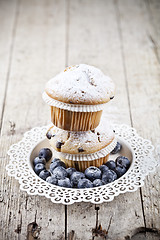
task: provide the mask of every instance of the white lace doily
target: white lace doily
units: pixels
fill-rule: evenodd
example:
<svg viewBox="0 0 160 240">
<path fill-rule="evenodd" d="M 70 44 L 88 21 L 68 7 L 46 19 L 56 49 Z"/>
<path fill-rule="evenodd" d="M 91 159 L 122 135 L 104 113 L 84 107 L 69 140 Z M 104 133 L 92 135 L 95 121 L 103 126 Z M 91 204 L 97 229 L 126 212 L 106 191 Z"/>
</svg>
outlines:
<svg viewBox="0 0 160 240">
<path fill-rule="evenodd" d="M 15 177 L 19 181 L 21 190 L 27 191 L 28 194 L 33 195 L 37 195 L 44 196 L 51 199 L 51 201 L 55 203 L 70 204 L 83 201 L 86 202 L 90 202 L 98 204 L 104 202 L 112 201 L 115 197 L 121 193 L 130 192 L 136 191 L 139 187 L 143 186 L 145 176 L 154 171 L 158 163 L 154 157 L 153 152 L 154 148 L 150 141 L 142 138 L 138 135 L 135 129 L 130 127 L 126 125 L 113 125 L 113 128 L 117 137 L 121 141 L 122 145 L 128 146 L 132 155 L 132 160 L 131 165 L 129 169 L 123 176 L 111 183 L 99 187 L 84 189 L 77 189 L 65 188 L 53 185 L 46 182 L 38 177 L 34 172 L 31 165 L 30 156 L 36 146 L 43 143 L 48 126 L 34 128 L 29 131 L 25 133 L 23 139 L 19 142 L 11 146 L 7 154 L 10 156 L 10 161 L 6 168 L 9 175 Z"/>
</svg>

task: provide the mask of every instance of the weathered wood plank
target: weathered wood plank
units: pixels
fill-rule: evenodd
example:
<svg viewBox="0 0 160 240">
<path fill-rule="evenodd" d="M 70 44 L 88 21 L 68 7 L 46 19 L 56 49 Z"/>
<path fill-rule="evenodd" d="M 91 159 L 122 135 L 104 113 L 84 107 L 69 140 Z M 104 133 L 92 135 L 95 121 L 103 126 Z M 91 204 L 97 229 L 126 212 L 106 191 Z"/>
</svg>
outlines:
<svg viewBox="0 0 160 240">
<path fill-rule="evenodd" d="M 68 46 L 68 65 L 79 63 L 87 63 L 98 67 L 113 78 L 117 86 L 116 96 L 115 99 L 106 106 L 103 119 L 109 118 L 113 121 L 121 123 L 126 123 L 130 124 L 130 114 L 127 89 L 126 87 L 125 72 L 122 52 L 121 48 L 122 48 L 118 29 L 116 12 L 113 1 L 98 1 L 96 0 L 92 1 L 89 0 L 85 1 L 70 1 L 69 35 L 68 37 L 69 41 Z M 123 239 L 125 236 L 130 235 L 140 226 L 144 226 L 142 210 L 139 191 L 135 193 L 130 193 L 118 196 L 113 202 L 98 205 L 99 209 L 95 210 L 95 205 L 83 203 L 74 205 L 68 207 L 68 233 L 75 232 L 76 239 L 98 239 L 91 234 L 93 228 L 95 233 L 96 222 L 96 215 L 98 211 L 98 227 L 100 223 L 103 230 L 107 230 L 109 224 L 112 216 L 108 237 L 112 239 Z M 130 215 L 127 213 L 129 208 Z M 136 207 L 134 203 L 136 200 Z"/>
<path fill-rule="evenodd" d="M 156 0 L 145 0 L 146 6 L 147 11 L 148 9 L 148 14 L 152 28 L 151 28 L 149 33 L 149 37 L 151 41 L 153 50 L 154 50 L 154 53 L 159 63 L 160 63 L 160 29 L 159 25 L 160 19 L 160 1 Z"/>
<path fill-rule="evenodd" d="M 152 15 L 154 19 L 152 25 L 144 1 L 118 1 L 115 9 L 113 1 L 83 1 L 71 1 L 69 5 L 69 18 L 65 18 L 65 1 L 49 1 L 24 1 L 20 2 L 17 21 L 16 36 L 14 41 L 13 50 L 4 116 L 2 135 L 3 134 L 0 169 L 4 169 L 8 159 L 6 152 L 10 145 L 20 139 L 23 133 L 34 126 L 46 124 L 49 119 L 49 111 L 41 99 L 41 93 L 47 80 L 61 70 L 65 64 L 65 38 L 69 40 L 66 44 L 68 65 L 83 62 L 97 66 L 113 78 L 117 86 L 116 98 L 105 109 L 104 116 L 112 119 L 116 122 L 122 122 L 130 124 L 130 114 L 133 119 L 133 124 L 142 136 L 152 139 L 155 144 L 157 140 L 159 127 L 157 111 L 159 87 L 158 82 L 158 63 L 152 41 L 148 34 L 153 32 L 153 24 L 158 29 L 157 21 L 158 17 L 158 10 L 151 2 Z M 64 239 L 64 206 L 53 204 L 45 198 L 31 197 L 20 191 L 17 181 L 9 177 L 2 170 L 0 203 L 1 207 L 1 224 L 0 239 L 29 239 L 38 234 L 41 226 L 40 239 Z M 108 238 L 116 239 L 132 235 L 138 227 L 144 227 L 139 192 L 121 195 L 112 202 L 101 205 L 95 211 L 95 206 L 87 203 L 77 204 L 68 207 L 68 227 L 69 239 L 89 239 L 93 237 L 92 230 L 96 225 L 96 215 L 98 211 L 98 224 L 102 225 L 102 230 L 107 229 L 110 223 Z M 147 227 L 159 229 L 159 202 L 158 173 L 151 178 L 148 177 L 143 193 L 145 221 Z M 65 19 L 69 25 L 65 29 Z M 157 42 L 157 36 L 154 32 L 154 38 Z M 4 85 L 1 92 L 4 97 Z M 117 7 L 118 5 L 119 17 L 117 15 Z M 10 34 L 11 24 L 10 28 L 7 34 Z M 10 40 L 8 36 L 8 47 Z M 32 235 L 30 229 L 34 230 Z M 7 68 L 8 63 L 6 59 Z"/>
<path fill-rule="evenodd" d="M 3 115 L 4 107 L 5 96 L 6 92 L 7 84 L 9 76 L 10 65 L 12 56 L 13 44 L 15 32 L 16 19 L 17 13 L 17 2 L 16 0 L 8 2 L 4 0 L 0 2 L 0 24 L 1 28 L 0 41 L 0 81 L 1 85 L 0 90 L 0 116 Z M 0 131 L 1 129 L 2 120 L 0 117 Z M 7 12 L 9 17 L 5 17 Z"/>
<path fill-rule="evenodd" d="M 153 232 L 144 232 L 146 231 L 138 233 L 131 238 L 131 240 L 159 240 L 160 239 L 160 235 L 156 232 L 157 233 Z"/>
<path fill-rule="evenodd" d="M 35 126 L 45 125 L 50 119 L 50 115 L 48 107 L 42 100 L 41 95 L 46 81 L 65 67 L 65 0 L 56 1 L 58 0 L 41 1 L 37 0 L 33 1 L 28 1 L 22 0 L 19 4 L 19 15 L 17 21 L 16 33 L 14 42 L 11 66 L 5 105 L 2 129 L 2 145 L 0 169 L 1 169 L 1 210 L 0 217 L 3 229 L 0 233 L 0 239 L 30 239 L 40 233 L 40 239 L 64 239 L 65 223 L 65 215 L 64 206 L 54 204 L 49 200 L 43 197 L 29 196 L 24 192 L 20 192 L 18 182 L 14 179 L 7 176 L 5 167 L 9 159 L 5 154 L 11 143 L 21 139 L 23 133 L 27 130 Z M 10 131 L 9 121 L 14 122 L 15 126 L 15 131 Z M 31 228 L 33 231 L 33 236 L 31 236 Z"/>
<path fill-rule="evenodd" d="M 149 36 L 148 35 L 149 32 L 153 32 L 153 25 L 145 4 L 143 1 L 135 1 L 124 1 L 123 7 L 120 0 L 118 2 L 118 6 L 120 13 L 120 19 L 122 32 L 122 36 L 124 48 L 124 56 L 125 60 L 130 102 L 132 115 L 133 125 L 141 135 L 142 137 L 150 139 L 155 145 L 158 144 L 160 124 L 159 122 L 160 118 L 159 104 L 160 100 L 160 94 L 159 96 L 160 88 L 159 79 L 160 69 L 159 62 L 156 55 Z M 160 206 L 159 197 L 160 193 L 159 186 L 159 181 L 160 175 L 158 171 L 154 174 L 150 175 L 145 181 L 145 185 L 142 189 L 143 206 L 145 218 L 145 224 L 147 228 L 156 229 L 160 230 L 160 219 L 159 212 Z M 155 20 L 157 15 L 157 25 L 158 23 L 158 14 L 153 13 Z M 155 38 L 158 39 L 159 35 Z M 150 7 L 152 8 L 152 2 Z"/>
</svg>

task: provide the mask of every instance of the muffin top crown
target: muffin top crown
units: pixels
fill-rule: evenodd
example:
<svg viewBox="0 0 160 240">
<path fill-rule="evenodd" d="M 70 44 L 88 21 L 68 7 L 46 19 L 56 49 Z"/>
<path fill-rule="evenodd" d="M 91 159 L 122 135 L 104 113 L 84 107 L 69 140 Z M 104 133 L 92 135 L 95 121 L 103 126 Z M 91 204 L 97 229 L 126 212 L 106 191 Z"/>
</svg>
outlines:
<svg viewBox="0 0 160 240">
<path fill-rule="evenodd" d="M 76 104 L 92 105 L 97 104 L 102 104 L 107 102 L 114 97 L 115 86 L 111 79 L 107 76 L 102 73 L 102 71 L 95 67 L 84 64 L 80 64 L 66 68 L 65 70 L 47 82 L 45 90 L 48 96 L 54 99 L 65 103 Z"/>
</svg>

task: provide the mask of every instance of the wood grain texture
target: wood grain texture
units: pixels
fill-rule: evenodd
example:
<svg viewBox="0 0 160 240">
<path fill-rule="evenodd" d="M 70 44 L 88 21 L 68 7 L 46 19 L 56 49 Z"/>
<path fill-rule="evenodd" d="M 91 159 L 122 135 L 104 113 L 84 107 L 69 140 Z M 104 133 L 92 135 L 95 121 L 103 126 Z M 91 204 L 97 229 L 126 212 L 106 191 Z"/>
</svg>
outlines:
<svg viewBox="0 0 160 240">
<path fill-rule="evenodd" d="M 3 0 L 4 1 L 0 1 L 0 23 L 1 27 L 0 42 L 0 81 L 1 85 L 0 90 L 0 114 L 3 115 L 4 109 L 4 104 L 6 96 L 6 92 L 9 75 L 11 61 L 12 55 L 14 37 L 15 33 L 16 23 L 16 19 L 18 4 L 16 0 L 13 0 L 9 5 L 7 1 Z M 1 132 L 2 119 L 1 117 L 0 122 L 0 130 Z M 6 11 L 10 17 L 6 17 Z"/>
<path fill-rule="evenodd" d="M 122 32 L 122 37 L 124 48 L 124 55 L 126 67 L 128 85 L 130 102 L 133 125 L 141 136 L 151 140 L 155 146 L 160 139 L 160 113 L 159 109 L 160 97 L 159 93 L 160 89 L 159 79 L 160 73 L 160 66 L 149 36 L 148 37 L 148 32 L 153 32 L 153 25 L 150 20 L 150 17 L 144 2 L 140 1 L 128 2 L 130 1 L 124 1 L 125 9 L 119 0 L 118 5 L 120 16 L 120 20 Z M 160 217 L 159 213 L 160 205 L 159 199 L 160 195 L 159 184 L 160 175 L 158 169 L 154 174 L 150 175 L 145 181 L 145 185 L 142 189 L 142 195 L 144 211 L 144 218 L 146 227 L 151 228 L 160 229 Z M 156 18 L 155 14 L 154 18 Z"/>
<path fill-rule="evenodd" d="M 0 213 L 1 217 L 2 228 L 0 232 L 0 239 L 24 239 L 38 236 L 42 239 L 46 239 L 46 234 L 48 239 L 64 239 L 65 233 L 65 217 L 64 206 L 54 204 L 49 200 L 43 197 L 29 196 L 24 192 L 20 191 L 18 182 L 14 179 L 6 175 L 5 167 L 9 159 L 6 153 L 10 145 L 21 139 L 24 132 L 32 127 L 45 125 L 50 119 L 49 109 L 42 99 L 41 94 L 44 88 L 46 81 L 65 67 L 65 1 L 51 1 L 23 1 L 19 1 L 16 33 L 14 37 L 11 64 L 3 118 L 2 133 L 1 141 L 2 145 L 0 169 L 4 169 L 1 175 L 1 194 L 2 198 L 1 205 L 2 209 Z M 9 121 L 13 123 L 11 128 Z"/>
<path fill-rule="evenodd" d="M 158 172 L 147 177 L 144 187 L 140 191 L 119 195 L 113 202 L 97 205 L 86 203 L 79 203 L 66 207 L 62 205 L 53 204 L 50 200 L 43 197 L 30 196 L 24 192 L 20 191 L 18 182 L 14 178 L 8 177 L 5 168 L 9 160 L 6 153 L 10 145 L 20 140 L 24 132 L 35 126 L 41 126 L 50 122 L 50 114 L 49 109 L 41 97 L 46 81 L 59 72 L 67 65 L 85 63 L 99 67 L 103 72 L 112 77 L 117 86 L 115 99 L 108 103 L 103 113 L 102 124 L 106 124 L 106 119 L 116 123 L 125 123 L 134 126 L 140 135 L 145 138 L 151 139 L 154 144 L 158 144 L 160 124 L 159 98 L 160 86 L 159 81 L 160 71 L 159 60 L 160 32 L 159 23 L 160 17 L 159 13 L 160 5 L 159 0 L 121 0 L 76 0 L 27 0 L 4 1 L 0 2 L 0 16 L 1 28 L 0 41 L 0 76 L 1 80 L 0 95 L 0 108 L 2 128 L 1 134 L 0 169 L 1 176 L 0 181 L 1 188 L 0 193 L 0 239 L 4 240 L 13 239 L 23 239 L 32 240 L 38 238 L 43 240 L 60 239 L 87 239 L 98 240 L 109 239 L 113 240 L 134 239 L 159 239 L 160 223 L 159 213 L 160 209 L 160 197 L 159 182 L 160 176 Z"/>
<path fill-rule="evenodd" d="M 159 240 L 160 239 L 160 235 L 158 233 L 150 232 L 141 232 L 136 234 L 130 239 L 133 240 Z"/>
<path fill-rule="evenodd" d="M 112 121 L 121 123 L 121 122 L 130 124 L 130 112 L 128 98 L 128 91 L 126 85 L 125 73 L 122 50 L 122 44 L 120 38 L 118 22 L 116 10 L 113 1 L 88 1 L 70 1 L 69 14 L 69 30 L 68 61 L 68 65 L 84 62 L 88 64 L 94 65 L 100 68 L 114 80 L 117 86 L 115 99 L 107 105 L 103 115 L 103 124 L 106 124 L 106 118 L 108 118 Z M 102 230 L 97 235 L 101 235 L 110 239 L 124 239 L 124 237 L 132 235 L 139 226 L 144 226 L 141 202 L 139 190 L 136 193 L 120 195 L 112 202 L 99 205 L 99 210 L 96 211 L 92 205 L 88 203 L 88 210 L 86 210 L 86 204 L 82 203 L 71 206 L 68 206 L 68 232 L 75 232 L 76 239 L 97 239 L 96 232 L 96 216 L 98 211 L 98 222 L 97 229 L 101 224 Z M 106 233 L 106 232 L 110 223 L 109 233 L 107 235 Z M 130 214 L 128 214 L 128 209 L 130 209 Z M 112 218 L 111 225 L 110 222 L 111 216 Z M 135 200 L 137 204 L 134 204 Z M 77 227 L 81 224 L 81 227 Z M 93 228 L 93 234 L 91 231 Z"/>
<path fill-rule="evenodd" d="M 152 44 L 152 46 L 153 50 L 158 62 L 160 63 L 160 29 L 159 25 L 160 19 L 160 1 L 156 0 L 145 0 L 146 8 L 146 9 L 148 12 L 149 20 L 152 27 L 150 32 L 149 33 L 149 37 Z"/>
</svg>

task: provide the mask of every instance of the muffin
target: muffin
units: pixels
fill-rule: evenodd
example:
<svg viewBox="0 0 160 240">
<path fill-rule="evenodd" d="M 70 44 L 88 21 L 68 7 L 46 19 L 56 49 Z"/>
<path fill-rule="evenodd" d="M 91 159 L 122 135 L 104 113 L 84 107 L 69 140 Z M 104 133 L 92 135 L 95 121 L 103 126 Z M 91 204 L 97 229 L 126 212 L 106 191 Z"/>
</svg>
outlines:
<svg viewBox="0 0 160 240">
<path fill-rule="evenodd" d="M 93 130 L 81 132 L 66 131 L 53 126 L 48 131 L 46 135 L 50 142 L 51 147 L 54 149 L 54 153 L 55 157 L 59 157 L 63 161 L 64 161 L 67 167 L 74 167 L 79 171 L 83 171 L 90 166 L 94 166 L 98 167 L 103 164 L 108 160 L 109 154 L 114 148 L 116 144 L 114 133 L 111 129 L 103 130 L 99 128 Z"/>
<path fill-rule="evenodd" d="M 82 64 L 66 68 L 65 70 L 47 82 L 43 95 L 43 99 L 51 106 L 51 120 L 54 125 L 62 129 L 70 131 L 86 131 L 94 129 L 99 125 L 104 104 L 114 98 L 115 86 L 111 79 L 103 74 L 100 70 L 92 66 Z"/>
</svg>

